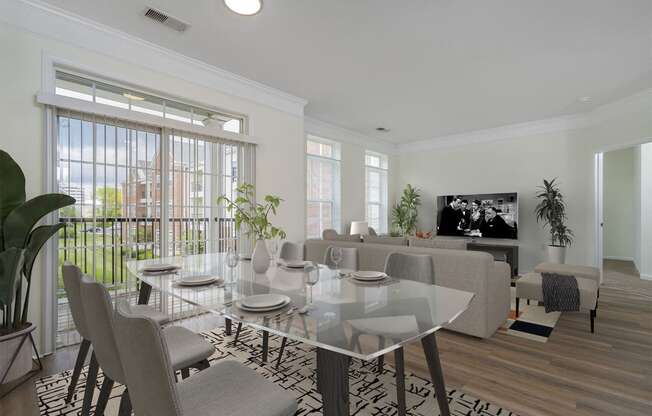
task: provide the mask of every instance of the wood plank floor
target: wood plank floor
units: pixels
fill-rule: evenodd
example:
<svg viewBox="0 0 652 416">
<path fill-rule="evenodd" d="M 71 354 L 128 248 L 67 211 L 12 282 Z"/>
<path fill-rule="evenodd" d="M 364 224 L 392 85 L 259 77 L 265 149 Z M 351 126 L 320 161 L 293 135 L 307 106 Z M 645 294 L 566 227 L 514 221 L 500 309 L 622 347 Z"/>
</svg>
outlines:
<svg viewBox="0 0 652 416">
<path fill-rule="evenodd" d="M 588 313 L 563 313 L 547 344 L 496 333 L 491 339 L 482 340 L 445 331 L 437 334 L 445 376 L 448 388 L 459 388 L 477 397 L 510 409 L 524 416 L 553 415 L 574 415 L 589 416 L 615 415 L 652 416 L 652 282 L 640 280 L 632 264 L 627 262 L 607 261 L 605 265 L 605 282 L 601 290 L 595 335 L 590 333 Z M 29 382 L 0 401 L 0 415 L 38 415 L 33 382 Z M 42 374 L 49 374 L 73 367 L 76 348 L 66 348 L 44 359 L 45 368 Z M 406 368 L 427 378 L 427 370 L 419 343 L 405 349 Z M 391 363 L 391 353 L 386 358 Z"/>
</svg>

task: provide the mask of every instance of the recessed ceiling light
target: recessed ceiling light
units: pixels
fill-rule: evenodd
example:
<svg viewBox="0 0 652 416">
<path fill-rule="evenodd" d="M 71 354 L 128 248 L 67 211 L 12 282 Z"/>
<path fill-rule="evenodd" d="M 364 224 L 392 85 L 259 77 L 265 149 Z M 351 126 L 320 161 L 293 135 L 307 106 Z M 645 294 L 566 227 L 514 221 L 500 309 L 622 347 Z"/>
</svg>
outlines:
<svg viewBox="0 0 652 416">
<path fill-rule="evenodd" d="M 224 0 L 225 5 L 233 12 L 240 15 L 249 16 L 257 14 L 262 8 L 262 0 Z"/>
<path fill-rule="evenodd" d="M 378 127 L 375 129 L 379 132 L 383 132 L 386 133 L 390 131 L 390 129 L 383 127 Z"/>
<path fill-rule="evenodd" d="M 123 93 L 123 96 L 129 99 L 136 101 L 143 101 L 144 99 L 144 97 L 137 96 L 129 93 Z"/>
<path fill-rule="evenodd" d="M 579 101 L 583 103 L 590 103 L 592 101 L 592 97 L 588 96 L 584 96 L 584 97 L 579 98 Z"/>
</svg>

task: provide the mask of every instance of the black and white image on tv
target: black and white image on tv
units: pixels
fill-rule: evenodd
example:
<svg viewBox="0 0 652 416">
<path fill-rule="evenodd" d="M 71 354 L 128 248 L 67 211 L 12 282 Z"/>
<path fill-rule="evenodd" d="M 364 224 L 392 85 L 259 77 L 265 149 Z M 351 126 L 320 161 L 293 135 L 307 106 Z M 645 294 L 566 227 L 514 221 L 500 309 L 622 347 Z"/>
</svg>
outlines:
<svg viewBox="0 0 652 416">
<path fill-rule="evenodd" d="M 444 236 L 460 236 L 517 239 L 518 205 L 517 193 L 495 193 L 493 194 L 451 195 L 437 197 L 437 205 L 438 209 L 437 218 L 437 235 Z"/>
</svg>

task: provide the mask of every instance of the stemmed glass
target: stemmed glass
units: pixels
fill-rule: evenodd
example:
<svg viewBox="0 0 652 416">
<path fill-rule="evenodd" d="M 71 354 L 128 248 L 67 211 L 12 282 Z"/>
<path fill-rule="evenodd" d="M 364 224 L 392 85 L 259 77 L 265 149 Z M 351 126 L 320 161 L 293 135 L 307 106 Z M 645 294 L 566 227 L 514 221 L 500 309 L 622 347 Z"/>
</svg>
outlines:
<svg viewBox="0 0 652 416">
<path fill-rule="evenodd" d="M 271 260 L 273 265 L 276 264 L 277 259 L 276 258 L 279 246 L 278 240 L 276 239 L 270 239 L 269 242 L 268 246 L 270 253 Z"/>
<path fill-rule="evenodd" d="M 306 278 L 306 283 L 309 287 L 309 300 L 306 306 L 305 305 L 305 310 L 309 310 L 312 309 L 313 299 L 313 288 L 319 281 L 319 268 L 314 268 L 307 273 Z"/>
<path fill-rule="evenodd" d="M 229 267 L 229 283 L 232 284 L 234 279 L 233 278 L 233 272 L 234 268 L 238 265 L 239 260 L 239 256 L 238 255 L 232 247 L 227 248 L 227 254 L 226 258 L 227 262 L 227 266 Z"/>
<path fill-rule="evenodd" d="M 330 256 L 331 260 L 335 266 L 336 271 L 340 272 L 339 271 L 339 265 L 342 260 L 343 256 L 342 248 L 340 247 L 331 247 Z"/>
</svg>

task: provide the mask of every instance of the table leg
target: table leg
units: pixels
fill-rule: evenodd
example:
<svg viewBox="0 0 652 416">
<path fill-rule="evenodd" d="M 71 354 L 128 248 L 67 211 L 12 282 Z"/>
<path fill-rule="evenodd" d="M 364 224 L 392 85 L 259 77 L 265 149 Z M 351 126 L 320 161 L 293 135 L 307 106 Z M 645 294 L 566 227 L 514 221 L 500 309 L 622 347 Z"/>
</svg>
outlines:
<svg viewBox="0 0 652 416">
<path fill-rule="evenodd" d="M 268 352 L 269 332 L 267 331 L 263 331 L 262 356 L 262 362 L 266 363 L 268 360 Z"/>
<path fill-rule="evenodd" d="M 144 305 L 148 304 L 152 289 L 152 287 L 148 284 L 142 281 L 141 280 L 140 285 L 139 294 L 137 303 L 140 305 Z"/>
<path fill-rule="evenodd" d="M 450 412 L 440 359 L 436 341 L 435 334 L 433 333 L 428 335 L 421 340 L 424 352 L 430 372 L 431 378 L 435 391 L 440 411 L 440 416 L 450 416 Z"/>
<path fill-rule="evenodd" d="M 317 373 L 319 389 L 322 395 L 323 411 L 323 416 L 349 416 L 349 384 L 348 373 L 351 357 L 325 349 L 317 348 Z"/>
<path fill-rule="evenodd" d="M 228 337 L 229 336 L 232 334 L 232 323 L 231 319 L 227 318 L 225 318 L 225 333 Z"/>
</svg>

